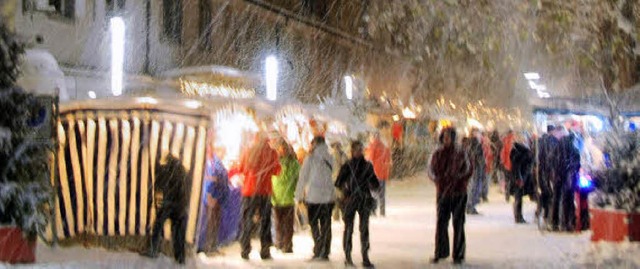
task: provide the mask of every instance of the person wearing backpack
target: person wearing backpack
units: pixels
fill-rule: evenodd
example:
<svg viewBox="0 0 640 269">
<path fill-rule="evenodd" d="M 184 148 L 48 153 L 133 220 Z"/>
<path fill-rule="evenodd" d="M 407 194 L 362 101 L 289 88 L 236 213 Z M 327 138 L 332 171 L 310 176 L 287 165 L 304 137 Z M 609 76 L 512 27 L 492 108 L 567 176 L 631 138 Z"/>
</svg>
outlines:
<svg viewBox="0 0 640 269">
<path fill-rule="evenodd" d="M 376 204 L 371 192 L 376 191 L 380 188 L 380 183 L 375 173 L 373 164 L 364 158 L 363 149 L 363 144 L 357 140 L 351 144 L 351 150 L 352 158 L 341 167 L 335 186 L 344 193 L 343 207 L 345 227 L 344 233 L 343 244 L 346 259 L 345 264 L 348 266 L 353 266 L 353 262 L 351 257 L 352 245 L 352 237 L 354 226 L 355 214 L 358 213 L 359 217 L 361 240 L 361 248 L 364 267 L 373 267 L 368 254 L 370 246 L 369 237 L 369 219 L 370 215 L 376 208 Z"/>
<path fill-rule="evenodd" d="M 304 202 L 308 211 L 308 216 L 314 242 L 314 256 L 311 260 L 328 261 L 331 247 L 331 218 L 332 212 L 335 202 L 336 192 L 333 184 L 332 175 L 334 163 L 333 157 L 330 153 L 325 141 L 324 137 L 315 137 L 312 142 L 312 148 L 309 155 L 305 159 L 301 169 L 295 195 L 295 200 L 299 202 Z"/>
</svg>

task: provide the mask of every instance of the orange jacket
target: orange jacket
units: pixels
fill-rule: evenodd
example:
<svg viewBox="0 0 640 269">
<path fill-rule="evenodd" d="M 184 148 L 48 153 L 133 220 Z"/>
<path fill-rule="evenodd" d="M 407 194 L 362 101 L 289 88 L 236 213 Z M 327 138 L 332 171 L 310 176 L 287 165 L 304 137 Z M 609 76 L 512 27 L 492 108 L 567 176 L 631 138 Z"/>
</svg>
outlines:
<svg viewBox="0 0 640 269">
<path fill-rule="evenodd" d="M 375 173 L 379 180 L 389 180 L 390 171 L 391 167 L 391 153 L 388 147 L 379 139 L 375 139 L 368 147 L 366 150 L 366 158 L 373 163 Z"/>
<path fill-rule="evenodd" d="M 510 153 L 512 149 L 516 138 L 514 134 L 508 134 L 503 140 L 503 146 L 500 154 L 501 162 L 507 171 L 511 171 L 512 169 L 512 165 L 510 157 Z"/>
<path fill-rule="evenodd" d="M 272 194 L 272 176 L 279 174 L 281 169 L 277 152 L 269 146 L 268 140 L 258 142 L 248 150 L 243 153 L 240 162 L 239 170 L 244 176 L 244 183 L 242 189 L 242 196 L 246 197 L 261 196 L 267 196 Z"/>
</svg>

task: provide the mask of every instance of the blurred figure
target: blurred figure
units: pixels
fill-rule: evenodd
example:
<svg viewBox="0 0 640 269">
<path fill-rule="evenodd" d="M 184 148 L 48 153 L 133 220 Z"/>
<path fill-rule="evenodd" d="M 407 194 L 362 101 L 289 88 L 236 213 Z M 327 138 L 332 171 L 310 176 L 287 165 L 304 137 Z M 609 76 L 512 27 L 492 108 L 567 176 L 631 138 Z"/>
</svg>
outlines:
<svg viewBox="0 0 640 269">
<path fill-rule="evenodd" d="M 483 202 L 488 202 L 488 198 L 489 188 L 491 176 L 494 171 L 494 164 L 495 164 L 494 160 L 495 156 L 492 149 L 492 145 L 491 141 L 486 132 L 482 132 L 482 147 L 484 155 L 485 161 L 485 170 L 483 184 L 482 198 Z"/>
<path fill-rule="evenodd" d="M 453 253 L 454 264 L 461 264 L 465 257 L 466 242 L 464 229 L 465 217 L 465 210 L 467 202 L 467 188 L 469 180 L 473 173 L 473 167 L 468 155 L 455 143 L 456 133 L 454 129 L 450 128 L 445 128 L 440 135 L 440 143 L 443 145 L 434 153 L 431 161 L 430 168 L 437 190 L 437 218 L 435 256 L 430 262 L 437 263 L 442 259 L 446 259 L 450 254 L 448 230 L 449 220 L 453 215 L 454 242 Z"/>
<path fill-rule="evenodd" d="M 575 133 L 571 133 L 563 137 L 560 141 L 560 167 L 559 171 L 560 181 L 558 185 L 560 187 L 559 191 L 561 196 L 561 206 L 560 225 L 559 229 L 565 231 L 574 231 L 576 223 L 576 214 L 574 193 L 577 187 L 577 183 L 579 178 L 580 162 L 580 150 L 575 145 L 577 137 Z"/>
<path fill-rule="evenodd" d="M 380 138 L 380 133 L 376 132 L 373 136 L 371 142 L 369 146 L 366 150 L 366 159 L 372 162 L 376 176 L 380 182 L 380 189 L 378 197 L 379 202 L 380 206 L 380 215 L 384 217 L 386 214 L 386 187 L 389 177 L 391 166 L 391 152 L 389 148 L 384 144 Z"/>
<path fill-rule="evenodd" d="M 335 142 L 331 144 L 332 150 L 332 154 L 334 158 L 335 162 L 332 177 L 335 183 L 339 174 L 340 169 L 348 160 L 347 154 L 343 151 L 342 146 L 339 142 Z M 342 193 L 339 189 L 336 189 L 336 204 L 333 210 L 333 220 L 340 220 L 341 213 L 343 206 L 341 203 L 344 197 Z"/>
<path fill-rule="evenodd" d="M 331 216 L 335 201 L 335 188 L 333 184 L 332 176 L 334 163 L 333 157 L 329 153 L 328 147 L 323 137 L 315 137 L 312 142 L 312 148 L 309 155 L 306 158 L 301 169 L 298 184 L 296 188 L 295 197 L 295 201 L 304 201 L 307 207 L 309 220 L 314 241 L 314 253 L 313 260 L 328 261 L 331 247 Z"/>
<path fill-rule="evenodd" d="M 273 193 L 271 201 L 274 208 L 275 216 L 276 238 L 275 247 L 285 253 L 293 253 L 292 239 L 294 230 L 294 218 L 295 214 L 294 209 L 295 203 L 294 196 L 300 170 L 300 166 L 297 160 L 297 157 L 292 147 L 282 138 L 278 143 L 276 150 L 277 150 L 281 167 L 281 173 L 272 177 Z"/>
<path fill-rule="evenodd" d="M 180 160 L 170 155 L 166 158 L 165 163 L 156 166 L 154 187 L 157 213 L 152 231 L 150 249 L 143 255 L 155 258 L 158 254 L 163 231 L 164 224 L 167 219 L 171 219 L 171 231 L 174 255 L 175 260 L 180 264 L 185 264 L 185 237 L 187 216 L 188 196 L 187 191 L 190 184 L 188 175 Z"/>
<path fill-rule="evenodd" d="M 490 138 L 492 155 L 493 155 L 493 165 L 492 163 L 493 168 L 491 174 L 491 180 L 495 183 L 501 182 L 501 174 L 502 176 L 500 155 L 502 148 L 502 142 L 498 131 L 494 130 L 491 134 Z"/>
<path fill-rule="evenodd" d="M 522 224 L 526 223 L 522 213 L 523 196 L 528 195 L 534 195 L 534 184 L 531 172 L 532 170 L 534 157 L 533 156 L 533 152 L 523 143 L 519 142 L 515 142 L 510 153 L 510 158 L 512 167 L 511 174 L 510 192 L 514 197 L 514 217 L 515 223 Z"/>
<path fill-rule="evenodd" d="M 505 187 L 504 185 L 505 193 L 505 199 L 508 203 L 510 199 L 510 191 L 511 187 L 510 185 L 514 180 L 514 176 L 512 172 L 512 165 L 511 161 L 510 156 L 511 151 L 516 138 L 515 134 L 513 130 L 509 130 L 509 131 L 502 141 L 502 147 L 500 155 L 502 169 L 504 173 L 505 177 Z"/>
<path fill-rule="evenodd" d="M 217 246 L 218 233 L 220 225 L 222 205 L 226 204 L 226 199 L 229 192 L 228 179 L 228 173 L 222 162 L 214 152 L 213 144 L 209 143 L 206 150 L 207 156 L 205 167 L 205 177 L 203 181 L 203 198 L 200 213 L 199 234 L 197 248 L 197 252 L 203 252 L 206 254 L 210 254 L 216 250 Z"/>
<path fill-rule="evenodd" d="M 556 180 L 555 166 L 559 155 L 559 141 L 553 134 L 556 126 L 550 125 L 547 128 L 547 132 L 539 139 L 538 148 L 539 148 L 537 157 L 538 159 L 538 188 L 540 192 L 540 195 L 536 212 L 536 217 L 538 222 L 542 218 L 546 224 L 549 222 L 551 206 L 551 202 L 553 197 L 553 184 Z"/>
<path fill-rule="evenodd" d="M 362 142 L 356 141 L 351 144 L 351 151 L 352 157 L 347 163 L 342 166 L 337 180 L 335 186 L 343 192 L 344 196 L 344 217 L 345 227 L 343 241 L 343 245 L 346 259 L 345 264 L 348 266 L 354 266 L 351 255 L 352 249 L 352 237 L 354 229 L 355 214 L 358 213 L 360 228 L 361 249 L 364 267 L 373 267 L 368 254 L 370 246 L 369 237 L 369 217 L 371 212 L 375 210 L 375 200 L 371 194 L 372 191 L 377 191 L 381 185 L 376 177 L 373 165 L 364 158 Z"/>
<path fill-rule="evenodd" d="M 473 176 L 469 184 L 468 189 L 467 214 L 475 215 L 479 214 L 475 206 L 480 203 L 481 196 L 483 191 L 485 175 L 484 173 L 485 165 L 485 159 L 480 138 L 479 129 L 473 128 L 470 136 L 468 139 L 468 144 L 467 151 L 474 169 L 473 170 Z"/>
<path fill-rule="evenodd" d="M 245 152 L 241 158 L 239 170 L 245 177 L 242 189 L 243 202 L 242 207 L 242 228 L 240 240 L 242 250 L 241 255 L 243 259 L 248 260 L 251 249 L 251 237 L 254 227 L 254 217 L 258 211 L 260 217 L 260 234 L 261 248 L 260 255 L 263 260 L 271 259 L 270 248 L 272 242 L 270 226 L 271 222 L 271 205 L 272 185 L 272 176 L 279 174 L 281 169 L 277 152 L 270 147 L 268 139 L 264 133 L 259 133 L 256 137 L 254 143 L 249 150 Z"/>
</svg>

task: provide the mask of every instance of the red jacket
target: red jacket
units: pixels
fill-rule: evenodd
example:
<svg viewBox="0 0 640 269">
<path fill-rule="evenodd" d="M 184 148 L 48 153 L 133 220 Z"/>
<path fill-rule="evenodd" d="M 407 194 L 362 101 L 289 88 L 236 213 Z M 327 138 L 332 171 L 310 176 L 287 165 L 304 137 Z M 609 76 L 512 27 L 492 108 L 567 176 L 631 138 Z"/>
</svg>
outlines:
<svg viewBox="0 0 640 269">
<path fill-rule="evenodd" d="M 483 137 L 482 140 L 482 146 L 485 159 L 485 171 L 486 173 L 490 173 L 493 169 L 494 159 L 495 157 L 491 148 L 491 143 L 487 137 Z"/>
<path fill-rule="evenodd" d="M 442 147 L 434 153 L 431 162 L 431 170 L 433 174 L 438 196 L 447 196 L 462 195 L 467 193 L 467 187 L 469 179 L 473 173 L 473 166 L 466 152 L 456 146 L 450 147 Z"/>
<path fill-rule="evenodd" d="M 378 179 L 383 181 L 389 179 L 391 164 L 391 153 L 388 147 L 379 139 L 375 139 L 369 146 L 366 151 L 366 156 L 368 160 L 372 162 L 374 167 L 374 171 Z"/>
<path fill-rule="evenodd" d="M 268 141 L 264 140 L 256 143 L 252 148 L 244 152 L 240 160 L 240 165 L 239 170 L 244 176 L 244 183 L 242 189 L 242 196 L 246 197 L 259 196 L 268 196 L 272 194 L 272 176 L 279 174 L 281 169 L 277 152 L 269 146 Z"/>
<path fill-rule="evenodd" d="M 510 157 L 511 150 L 515 141 L 515 135 L 513 134 L 508 134 L 503 140 L 503 145 L 502 150 L 500 156 L 502 164 L 507 171 L 511 171 L 512 169 L 512 163 Z"/>
</svg>

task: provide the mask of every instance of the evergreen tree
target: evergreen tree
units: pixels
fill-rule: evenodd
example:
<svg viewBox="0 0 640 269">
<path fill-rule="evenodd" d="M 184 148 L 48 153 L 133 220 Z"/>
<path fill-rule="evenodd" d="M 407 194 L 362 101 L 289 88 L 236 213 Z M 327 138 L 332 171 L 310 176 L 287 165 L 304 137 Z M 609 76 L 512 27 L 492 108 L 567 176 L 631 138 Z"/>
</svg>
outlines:
<svg viewBox="0 0 640 269">
<path fill-rule="evenodd" d="M 0 116 L 0 225 L 15 225 L 21 228 L 28 236 L 32 238 L 46 226 L 45 206 L 51 196 L 49 180 L 48 154 L 51 143 L 45 140 L 39 141 L 35 139 L 30 125 L 33 121 L 33 108 L 39 106 L 35 96 L 22 90 L 16 86 L 15 82 L 19 75 L 19 66 L 20 56 L 23 52 L 23 47 L 6 27 L 0 23 L 0 107 L 1 111 Z"/>
</svg>

